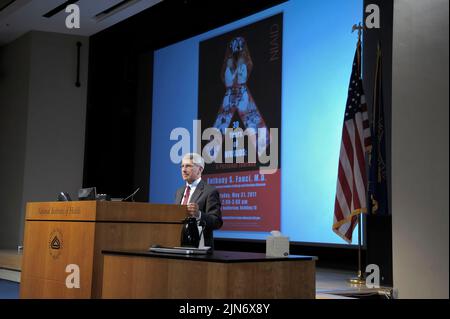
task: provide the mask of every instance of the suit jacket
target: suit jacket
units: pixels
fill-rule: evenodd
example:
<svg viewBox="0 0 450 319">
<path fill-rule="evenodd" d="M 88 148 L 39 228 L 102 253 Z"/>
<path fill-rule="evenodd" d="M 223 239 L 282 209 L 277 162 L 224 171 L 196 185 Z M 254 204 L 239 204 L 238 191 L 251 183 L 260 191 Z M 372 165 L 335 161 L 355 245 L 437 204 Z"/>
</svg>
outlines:
<svg viewBox="0 0 450 319">
<path fill-rule="evenodd" d="M 213 247 L 213 230 L 218 229 L 223 225 L 221 210 L 221 205 L 219 193 L 215 187 L 207 184 L 202 179 L 198 184 L 194 192 L 191 197 L 190 203 L 197 203 L 201 212 L 201 223 L 204 227 L 203 233 L 205 246 Z M 180 205 L 186 186 L 183 186 L 178 189 L 176 193 L 175 203 Z"/>
</svg>

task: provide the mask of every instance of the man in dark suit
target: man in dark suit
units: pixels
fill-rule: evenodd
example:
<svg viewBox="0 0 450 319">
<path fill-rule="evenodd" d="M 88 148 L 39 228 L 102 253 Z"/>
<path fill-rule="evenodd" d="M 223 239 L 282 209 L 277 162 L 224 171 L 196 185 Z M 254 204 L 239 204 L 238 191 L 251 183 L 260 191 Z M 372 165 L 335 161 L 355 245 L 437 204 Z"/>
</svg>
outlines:
<svg viewBox="0 0 450 319">
<path fill-rule="evenodd" d="M 215 187 L 207 184 L 200 178 L 204 168 L 204 160 L 199 154 L 193 153 L 189 153 L 183 157 L 181 165 L 181 174 L 186 185 L 177 190 L 176 195 L 175 203 L 185 205 L 188 217 L 195 217 L 199 226 L 201 235 L 199 247 L 206 246 L 213 247 L 213 230 L 218 229 L 222 226 L 221 206 L 219 193 Z M 187 230 L 187 225 L 182 230 L 182 236 L 186 234 Z"/>
</svg>

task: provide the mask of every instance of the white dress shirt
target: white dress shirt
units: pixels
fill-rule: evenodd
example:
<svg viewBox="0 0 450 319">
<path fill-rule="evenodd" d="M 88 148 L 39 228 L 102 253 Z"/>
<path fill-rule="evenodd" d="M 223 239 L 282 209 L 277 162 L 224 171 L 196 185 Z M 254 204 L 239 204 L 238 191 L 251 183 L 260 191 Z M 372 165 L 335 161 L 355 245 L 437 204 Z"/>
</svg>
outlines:
<svg viewBox="0 0 450 319">
<path fill-rule="evenodd" d="M 183 195 L 181 202 L 182 204 L 186 196 L 187 187 L 189 186 L 190 187 L 190 191 L 189 196 L 187 203 L 190 203 L 190 201 L 194 192 L 195 192 L 197 186 L 201 180 L 201 178 L 198 178 L 198 179 L 191 183 L 192 184 L 186 183 L 186 188 Z M 201 234 L 200 238 L 199 247 L 200 248 L 206 247 L 204 245 L 203 227 L 202 226 L 198 226 L 199 234 Z M 197 218 L 196 216 L 197 224 L 200 222 L 202 212 L 199 209 L 199 214 Z"/>
<path fill-rule="evenodd" d="M 201 178 L 198 178 L 198 179 L 191 183 L 192 184 L 186 183 L 186 187 L 182 198 L 181 201 L 182 204 L 186 196 L 187 187 L 189 186 L 190 188 L 190 192 L 189 197 L 187 203 L 190 203 L 191 198 L 193 194 L 194 193 L 197 186 L 201 180 Z"/>
</svg>

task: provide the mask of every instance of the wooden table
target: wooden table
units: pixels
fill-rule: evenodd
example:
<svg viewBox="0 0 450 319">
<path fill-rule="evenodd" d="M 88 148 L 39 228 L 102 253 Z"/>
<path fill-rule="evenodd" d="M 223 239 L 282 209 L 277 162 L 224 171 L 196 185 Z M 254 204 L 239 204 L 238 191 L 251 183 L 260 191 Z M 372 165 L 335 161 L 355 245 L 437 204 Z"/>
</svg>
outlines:
<svg viewBox="0 0 450 319">
<path fill-rule="evenodd" d="M 268 257 L 260 253 L 217 251 L 210 255 L 183 255 L 137 251 L 104 250 L 103 281 L 102 298 L 196 298 L 200 299 L 211 298 L 227 299 L 232 298 L 259 298 L 263 299 L 280 298 L 315 298 L 315 263 L 316 257 L 308 256 L 292 256 L 281 258 Z"/>
</svg>

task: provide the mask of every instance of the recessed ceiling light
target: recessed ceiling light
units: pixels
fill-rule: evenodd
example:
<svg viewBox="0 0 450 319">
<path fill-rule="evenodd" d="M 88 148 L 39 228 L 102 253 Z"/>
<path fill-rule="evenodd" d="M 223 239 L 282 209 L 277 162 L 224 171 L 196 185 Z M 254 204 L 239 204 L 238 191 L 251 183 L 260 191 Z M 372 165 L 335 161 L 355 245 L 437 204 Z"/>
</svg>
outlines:
<svg viewBox="0 0 450 319">
<path fill-rule="evenodd" d="M 50 18 L 66 8 L 69 5 L 77 2 L 80 0 L 69 0 L 65 2 L 51 10 L 45 14 L 44 13 L 43 17 L 48 18 Z"/>
</svg>

